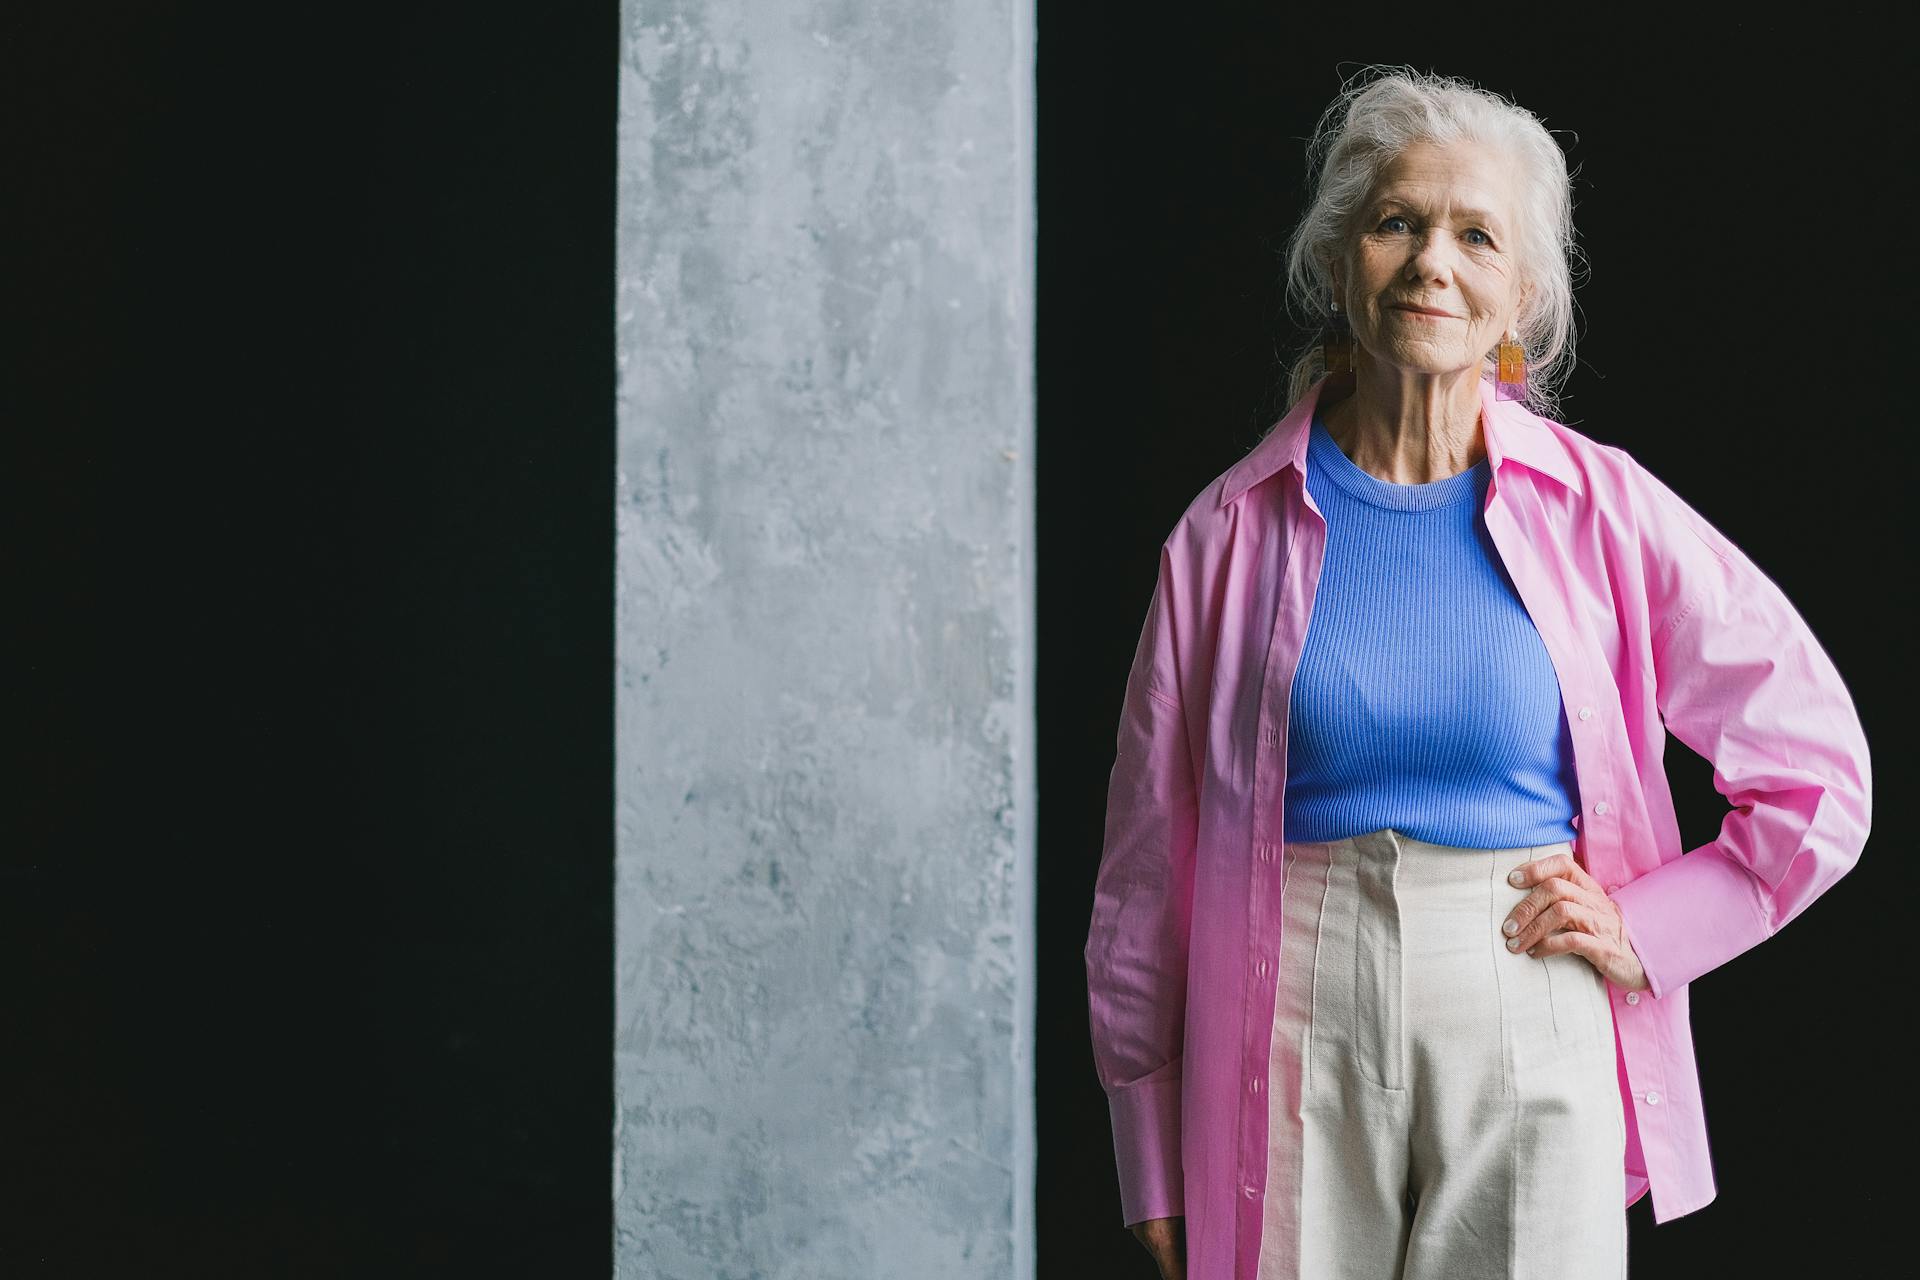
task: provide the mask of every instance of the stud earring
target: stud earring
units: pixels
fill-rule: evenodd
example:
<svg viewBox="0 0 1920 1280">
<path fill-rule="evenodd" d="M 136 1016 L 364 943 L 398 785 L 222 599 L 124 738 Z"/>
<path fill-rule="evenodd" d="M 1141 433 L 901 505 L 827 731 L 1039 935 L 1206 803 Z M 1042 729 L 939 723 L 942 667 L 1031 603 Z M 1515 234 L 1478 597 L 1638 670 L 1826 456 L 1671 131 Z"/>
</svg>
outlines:
<svg viewBox="0 0 1920 1280">
<path fill-rule="evenodd" d="M 1327 329 L 1321 345 L 1322 355 L 1326 373 L 1330 375 L 1352 374 L 1354 344 L 1348 319 L 1341 310 L 1338 301 L 1330 301 Z"/>
<path fill-rule="evenodd" d="M 1496 370 L 1495 391 L 1497 400 L 1523 400 L 1527 393 L 1527 367 L 1524 348 L 1511 334 L 1498 344 L 1496 352 Z"/>
</svg>

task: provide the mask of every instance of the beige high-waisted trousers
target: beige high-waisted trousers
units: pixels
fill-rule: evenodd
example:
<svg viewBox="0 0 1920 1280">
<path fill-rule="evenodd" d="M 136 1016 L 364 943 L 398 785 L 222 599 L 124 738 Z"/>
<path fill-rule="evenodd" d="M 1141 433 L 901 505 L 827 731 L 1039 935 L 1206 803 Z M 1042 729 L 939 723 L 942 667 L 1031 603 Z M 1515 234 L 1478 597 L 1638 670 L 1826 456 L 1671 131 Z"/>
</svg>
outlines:
<svg viewBox="0 0 1920 1280">
<path fill-rule="evenodd" d="M 1290 843 L 1285 846 L 1283 928 L 1269 1078 L 1269 1162 L 1258 1280 L 1615 1280 L 1626 1276 L 1624 1119 L 1616 1072 L 1614 1029 L 1604 980 L 1586 959 L 1571 953 L 1534 957 L 1508 950 L 1499 926 L 1527 892 L 1504 878 L 1519 863 L 1571 849 L 1571 842 L 1493 851 L 1437 845 L 1386 828 L 1336 841 Z"/>
</svg>

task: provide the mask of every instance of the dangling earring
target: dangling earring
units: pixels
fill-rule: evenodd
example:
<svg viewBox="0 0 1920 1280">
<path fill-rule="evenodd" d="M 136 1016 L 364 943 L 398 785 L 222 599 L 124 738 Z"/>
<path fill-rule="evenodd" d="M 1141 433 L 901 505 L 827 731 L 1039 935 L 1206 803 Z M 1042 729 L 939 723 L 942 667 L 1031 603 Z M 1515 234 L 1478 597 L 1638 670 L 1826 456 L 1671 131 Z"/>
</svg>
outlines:
<svg viewBox="0 0 1920 1280">
<path fill-rule="evenodd" d="M 1496 354 L 1496 376 L 1495 385 L 1496 399 L 1504 401 L 1524 399 L 1527 393 L 1527 365 L 1523 346 L 1510 335 L 1498 344 Z"/>
<path fill-rule="evenodd" d="M 1330 375 L 1345 375 L 1353 372 L 1354 344 L 1349 323 L 1346 316 L 1341 312 L 1338 302 L 1329 300 L 1329 323 L 1321 348 L 1326 373 Z"/>
</svg>

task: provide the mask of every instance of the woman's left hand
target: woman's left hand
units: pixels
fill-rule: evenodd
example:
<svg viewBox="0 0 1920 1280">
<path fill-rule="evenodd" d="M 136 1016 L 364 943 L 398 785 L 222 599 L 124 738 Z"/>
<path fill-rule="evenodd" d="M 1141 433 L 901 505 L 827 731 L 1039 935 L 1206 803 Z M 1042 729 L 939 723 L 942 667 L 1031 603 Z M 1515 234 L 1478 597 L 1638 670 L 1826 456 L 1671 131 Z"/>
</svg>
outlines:
<svg viewBox="0 0 1920 1280">
<path fill-rule="evenodd" d="M 1509 883 L 1519 887 L 1532 886 L 1531 891 L 1513 907 L 1502 927 L 1508 942 L 1510 950 L 1540 957 L 1566 952 L 1578 954 L 1594 966 L 1604 977 L 1625 990 L 1648 991 L 1651 985 L 1628 939 L 1622 913 L 1615 902 L 1568 852 L 1524 862 L 1509 875 Z"/>
</svg>

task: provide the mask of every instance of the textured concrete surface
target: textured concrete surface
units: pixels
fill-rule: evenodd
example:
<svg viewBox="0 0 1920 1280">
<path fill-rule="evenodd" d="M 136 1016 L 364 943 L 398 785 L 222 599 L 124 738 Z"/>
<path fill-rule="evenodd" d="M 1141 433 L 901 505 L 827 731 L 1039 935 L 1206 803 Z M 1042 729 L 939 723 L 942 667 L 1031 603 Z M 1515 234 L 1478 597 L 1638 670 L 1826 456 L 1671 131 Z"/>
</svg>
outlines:
<svg viewBox="0 0 1920 1280">
<path fill-rule="evenodd" d="M 622 14 L 618 211 L 618 772 L 615 1243 L 618 1276 L 667 1280 L 761 1277 L 1019 1277 L 1032 1275 L 1032 643 L 1032 0 L 626 3 Z"/>
</svg>

